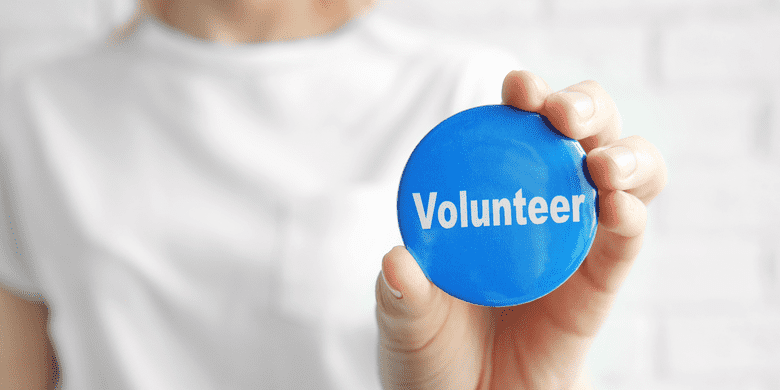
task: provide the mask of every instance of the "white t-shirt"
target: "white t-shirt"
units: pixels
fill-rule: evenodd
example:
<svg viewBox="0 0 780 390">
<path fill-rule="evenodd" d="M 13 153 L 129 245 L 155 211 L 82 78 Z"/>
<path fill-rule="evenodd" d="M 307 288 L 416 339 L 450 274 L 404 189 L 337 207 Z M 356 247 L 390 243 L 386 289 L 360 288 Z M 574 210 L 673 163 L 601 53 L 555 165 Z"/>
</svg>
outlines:
<svg viewBox="0 0 780 390">
<path fill-rule="evenodd" d="M 468 107 L 499 102 L 503 75 L 517 66 L 512 57 L 497 51 L 427 36 L 372 15 L 352 22 L 335 33 L 300 41 L 226 47 L 189 38 L 153 20 L 146 20 L 125 45 L 92 49 L 31 71 L 18 81 L 4 107 L 0 132 L 0 207 L 3 219 L 0 283 L 15 291 L 44 297 L 51 310 L 51 334 L 60 361 L 64 389 L 378 389 L 374 286 L 384 253 L 401 242 L 395 217 L 395 193 L 406 158 L 423 135 L 444 118 Z"/>
</svg>

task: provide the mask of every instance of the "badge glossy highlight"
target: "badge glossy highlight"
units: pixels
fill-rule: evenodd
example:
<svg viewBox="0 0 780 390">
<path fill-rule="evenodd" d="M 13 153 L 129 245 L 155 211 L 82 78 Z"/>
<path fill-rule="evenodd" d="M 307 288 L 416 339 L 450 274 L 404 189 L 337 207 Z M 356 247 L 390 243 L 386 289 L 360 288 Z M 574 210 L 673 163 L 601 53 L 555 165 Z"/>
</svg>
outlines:
<svg viewBox="0 0 780 390">
<path fill-rule="evenodd" d="M 592 244 L 597 227 L 596 190 L 587 175 L 584 152 L 578 142 L 560 134 L 542 116 L 503 105 L 478 107 L 458 113 L 439 124 L 424 137 L 410 156 L 400 182 L 397 205 L 399 225 L 405 245 L 430 280 L 444 291 L 462 300 L 485 306 L 510 306 L 532 301 L 554 290 L 570 277 L 583 261 Z"/>
</svg>

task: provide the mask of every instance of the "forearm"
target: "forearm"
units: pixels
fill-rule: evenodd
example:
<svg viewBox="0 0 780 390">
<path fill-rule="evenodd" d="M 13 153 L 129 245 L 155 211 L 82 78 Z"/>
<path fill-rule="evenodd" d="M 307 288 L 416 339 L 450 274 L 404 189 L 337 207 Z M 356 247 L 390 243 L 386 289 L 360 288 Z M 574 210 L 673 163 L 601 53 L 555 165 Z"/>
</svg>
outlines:
<svg viewBox="0 0 780 390">
<path fill-rule="evenodd" d="M 0 389 L 52 389 L 56 383 L 54 376 L 54 352 L 48 337 L 47 327 L 48 311 L 44 304 L 27 301 L 15 296 L 0 288 Z"/>
</svg>

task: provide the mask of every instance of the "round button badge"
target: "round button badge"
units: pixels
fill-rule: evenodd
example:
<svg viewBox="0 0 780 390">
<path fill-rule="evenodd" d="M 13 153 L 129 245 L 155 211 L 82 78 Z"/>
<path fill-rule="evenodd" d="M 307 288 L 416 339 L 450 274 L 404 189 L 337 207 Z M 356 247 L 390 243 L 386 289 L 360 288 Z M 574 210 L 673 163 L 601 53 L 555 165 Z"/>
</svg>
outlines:
<svg viewBox="0 0 780 390">
<path fill-rule="evenodd" d="M 565 282 L 581 264 L 593 243 L 597 225 L 597 192 L 587 173 L 584 151 L 578 142 L 562 135 L 542 116 L 505 105 L 493 105 L 473 108 L 459 113 L 440 123 L 421 140 L 407 162 L 400 183 L 397 202 L 399 226 L 404 243 L 430 281 L 449 294 L 465 301 L 484 306 L 507 306 L 525 303 L 544 296 Z"/>
</svg>

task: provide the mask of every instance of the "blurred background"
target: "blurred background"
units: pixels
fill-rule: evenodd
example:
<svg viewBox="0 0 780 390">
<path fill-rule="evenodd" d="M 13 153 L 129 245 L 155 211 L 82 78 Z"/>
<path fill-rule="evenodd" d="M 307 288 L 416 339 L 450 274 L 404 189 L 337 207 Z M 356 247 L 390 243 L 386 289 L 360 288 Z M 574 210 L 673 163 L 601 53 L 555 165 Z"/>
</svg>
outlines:
<svg viewBox="0 0 780 390">
<path fill-rule="evenodd" d="M 486 0 L 476 1 L 426 0 L 381 0 L 376 11 L 405 23 L 503 48 L 517 55 L 526 68 L 544 77 L 555 90 L 586 79 L 598 80 L 615 99 L 624 118 L 625 135 L 640 134 L 660 146 L 670 168 L 670 182 L 665 192 L 650 205 L 651 219 L 645 247 L 589 357 L 591 372 L 597 389 L 746 389 L 755 390 L 780 389 L 780 91 L 780 0 Z M 0 0 L 0 86 L 7 86 L 9 78 L 28 65 L 45 60 L 89 42 L 104 39 L 115 28 L 130 19 L 135 9 L 134 0 Z"/>
</svg>

